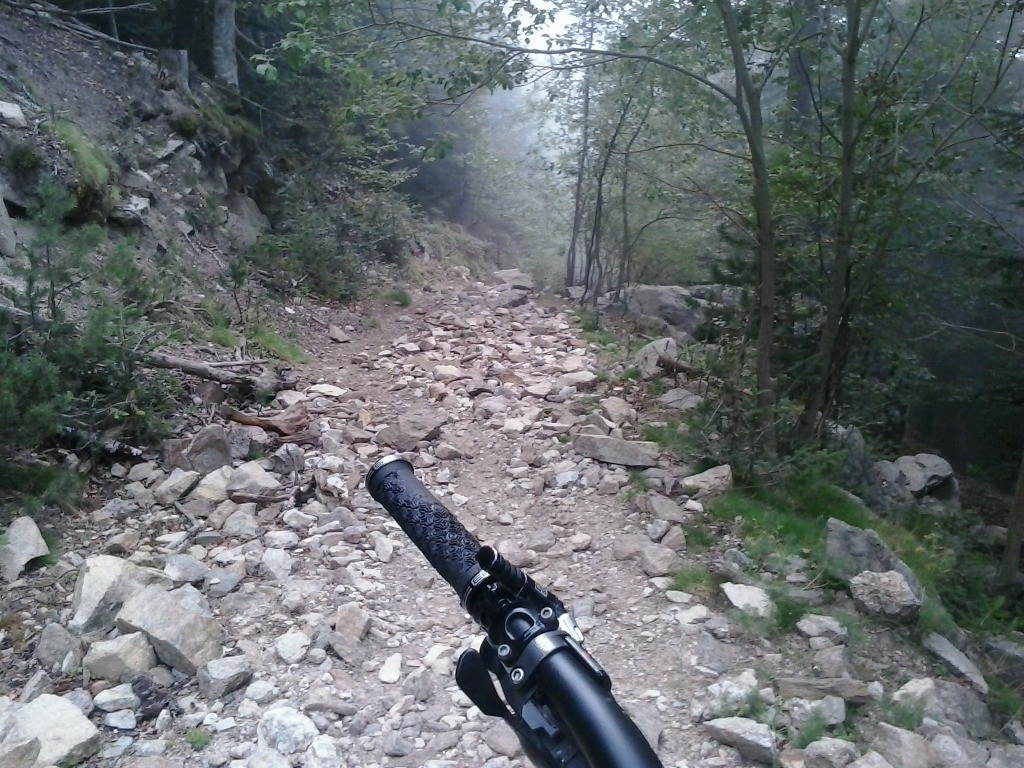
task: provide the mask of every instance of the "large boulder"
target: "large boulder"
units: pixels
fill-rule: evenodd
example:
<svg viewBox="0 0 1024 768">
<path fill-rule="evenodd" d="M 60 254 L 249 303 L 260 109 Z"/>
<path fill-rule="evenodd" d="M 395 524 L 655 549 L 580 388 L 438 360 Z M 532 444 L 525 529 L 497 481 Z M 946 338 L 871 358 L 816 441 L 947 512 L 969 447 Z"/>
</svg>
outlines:
<svg viewBox="0 0 1024 768">
<path fill-rule="evenodd" d="M 132 596 L 124 605 L 116 617 L 116 625 L 123 632 L 143 632 L 161 661 L 189 675 L 194 675 L 199 667 L 221 656 L 221 630 L 218 622 L 195 605 L 192 595 L 195 591 L 185 588 L 170 593 L 157 585 L 150 585 Z"/>
<path fill-rule="evenodd" d="M 923 591 L 919 582 L 911 569 L 896 556 L 875 531 L 856 527 L 831 517 L 826 523 L 826 556 L 829 570 L 836 575 L 848 581 L 864 571 L 879 573 L 895 571 L 901 575 L 914 594 L 919 598 L 923 596 Z"/>
<path fill-rule="evenodd" d="M 770 765 L 775 762 L 776 752 L 773 734 L 769 726 L 748 718 L 736 717 L 728 717 L 710 720 L 703 725 L 713 739 L 733 747 L 744 757 L 749 760 Z"/>
<path fill-rule="evenodd" d="M 923 603 L 921 595 L 912 588 L 903 574 L 894 570 L 879 572 L 865 570 L 850 579 L 851 596 L 866 613 L 905 623 L 913 622 L 920 613 Z"/>
<path fill-rule="evenodd" d="M 640 349 L 635 358 L 635 364 L 645 379 L 654 378 L 661 375 L 663 371 L 658 361 L 662 358 L 675 361 L 678 355 L 678 347 L 676 341 L 670 337 L 665 337 L 650 342 Z"/>
<path fill-rule="evenodd" d="M 32 517 L 22 516 L 12 521 L 3 537 L 0 537 L 0 575 L 7 583 L 17 579 L 28 563 L 32 560 L 49 554 L 49 549 Z"/>
<path fill-rule="evenodd" d="M 730 465 L 721 465 L 709 469 L 703 472 L 684 478 L 681 483 L 684 490 L 697 498 L 713 497 L 731 490 L 733 486 L 733 473 Z"/>
<path fill-rule="evenodd" d="M 155 582 L 166 581 L 166 577 L 159 571 L 139 566 L 111 555 L 99 555 L 88 558 L 82 566 L 78 574 L 71 609 L 72 615 L 67 627 L 74 633 L 105 632 L 114 627 L 114 618 L 124 602 L 134 593 Z"/>
<path fill-rule="evenodd" d="M 666 323 L 677 332 L 691 337 L 695 335 L 700 328 L 710 322 L 714 311 L 724 305 L 734 303 L 734 293 L 723 286 L 694 286 L 687 288 L 680 286 L 632 286 L 627 293 L 626 306 L 630 313 L 645 317 L 654 317 Z"/>
<path fill-rule="evenodd" d="M 128 682 L 138 675 L 145 673 L 157 664 L 156 656 L 152 647 L 144 634 L 135 632 L 121 635 L 113 639 L 98 641 L 92 644 L 83 661 L 83 665 L 91 677 L 118 683 Z"/>
<path fill-rule="evenodd" d="M 102 742 L 102 734 L 90 721 L 77 706 L 67 699 L 50 694 L 44 694 L 14 711 L 13 716 L 16 728 L 23 739 L 38 739 L 40 747 L 35 766 L 73 765 L 83 761 L 98 750 Z"/>
</svg>

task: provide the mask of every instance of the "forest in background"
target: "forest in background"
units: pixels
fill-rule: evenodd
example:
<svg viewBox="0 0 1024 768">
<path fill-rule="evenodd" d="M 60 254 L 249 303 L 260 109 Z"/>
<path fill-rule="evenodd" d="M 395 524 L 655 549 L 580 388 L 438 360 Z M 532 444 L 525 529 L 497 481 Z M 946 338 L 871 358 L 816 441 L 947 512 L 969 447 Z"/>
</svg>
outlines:
<svg viewBox="0 0 1024 768">
<path fill-rule="evenodd" d="M 136 46 L 187 51 L 190 64 L 218 84 L 231 112 L 248 120 L 286 181 L 252 193 L 273 223 L 272 233 L 237 266 L 240 280 L 264 260 L 288 255 L 280 288 L 315 285 L 332 299 L 350 299 L 364 261 L 397 259 L 403 243 L 415 239 L 415 225 L 396 226 L 404 202 L 452 221 L 491 241 L 493 262 L 531 264 L 550 284 L 582 288 L 584 304 L 622 295 L 634 283 L 724 282 L 743 288 L 742 310 L 709 333 L 718 353 L 714 368 L 732 395 L 700 427 L 725 439 L 699 445 L 710 462 L 742 459 L 753 477 L 767 477 L 818 448 L 831 423 L 856 424 L 878 445 L 936 449 L 966 470 L 1016 490 L 1023 507 L 1020 352 L 1022 268 L 1020 215 L 1024 107 L 1020 99 L 1021 9 L 1014 3 L 749 2 L 657 3 L 365 3 L 288 0 L 271 3 L 175 0 L 100 12 L 87 17 L 101 32 Z"/>
</svg>

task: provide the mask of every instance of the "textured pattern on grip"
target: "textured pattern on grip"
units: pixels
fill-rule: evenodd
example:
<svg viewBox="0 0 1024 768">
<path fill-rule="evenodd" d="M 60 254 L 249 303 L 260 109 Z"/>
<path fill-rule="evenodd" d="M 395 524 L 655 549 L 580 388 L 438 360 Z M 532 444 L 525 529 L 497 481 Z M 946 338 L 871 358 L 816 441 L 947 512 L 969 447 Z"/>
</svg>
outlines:
<svg viewBox="0 0 1024 768">
<path fill-rule="evenodd" d="M 475 559 L 480 544 L 447 508 L 442 504 L 409 472 L 404 473 L 397 466 L 395 470 L 381 469 L 388 474 L 375 489 L 374 498 L 385 507 L 436 570 L 453 588 L 461 598 L 475 573 L 480 570 Z"/>
</svg>

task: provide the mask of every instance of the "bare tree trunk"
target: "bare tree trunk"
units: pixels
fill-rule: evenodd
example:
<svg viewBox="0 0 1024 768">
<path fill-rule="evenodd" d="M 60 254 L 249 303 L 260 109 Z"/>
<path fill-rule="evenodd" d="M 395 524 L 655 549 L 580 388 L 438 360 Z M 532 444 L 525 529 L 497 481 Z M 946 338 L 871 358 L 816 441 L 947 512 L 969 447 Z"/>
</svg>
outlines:
<svg viewBox="0 0 1024 768">
<path fill-rule="evenodd" d="M 1016 482 L 1015 490 L 1007 522 L 1007 538 L 1000 567 L 998 572 L 997 581 L 1002 584 L 1018 584 L 1022 581 L 1020 565 L 1022 545 L 1024 545 L 1024 453 L 1022 453 L 1022 460 Z"/>
<path fill-rule="evenodd" d="M 839 192 L 836 215 L 836 229 L 829 288 L 823 325 L 817 353 L 820 369 L 800 418 L 802 431 L 807 435 L 820 436 L 826 422 L 833 417 L 840 386 L 845 370 L 849 345 L 849 318 L 851 310 L 852 272 L 855 253 L 854 241 L 855 209 L 854 181 L 859 132 L 856 120 L 857 96 L 856 71 L 861 45 L 862 8 L 859 0 L 847 0 L 847 42 L 842 57 L 841 86 Z"/>
<path fill-rule="evenodd" d="M 239 88 L 238 72 L 235 43 L 236 32 L 235 17 L 235 0 L 214 0 L 213 5 L 214 18 L 213 25 L 213 33 L 212 56 L 214 79 L 221 84 L 236 92 Z"/>
<path fill-rule="evenodd" d="M 586 70 L 583 76 L 581 130 L 580 148 L 574 196 L 574 214 L 570 242 L 566 256 L 566 265 L 565 284 L 567 288 L 576 285 L 577 277 L 577 251 L 582 227 L 584 203 L 584 188 L 590 137 L 590 72 Z M 593 44 L 594 30 L 594 21 L 591 15 L 587 41 L 588 48 Z"/>
<path fill-rule="evenodd" d="M 768 456 L 777 454 L 777 438 L 775 422 L 775 393 L 771 355 L 774 341 L 776 274 L 776 257 L 773 210 L 763 124 L 761 101 L 761 87 L 755 84 L 747 64 L 744 44 L 731 0 L 716 0 L 731 53 L 736 79 L 737 98 L 735 102 L 749 150 L 753 184 L 753 198 L 756 222 L 757 313 L 756 374 L 756 404 L 760 415 L 763 449 Z"/>
</svg>

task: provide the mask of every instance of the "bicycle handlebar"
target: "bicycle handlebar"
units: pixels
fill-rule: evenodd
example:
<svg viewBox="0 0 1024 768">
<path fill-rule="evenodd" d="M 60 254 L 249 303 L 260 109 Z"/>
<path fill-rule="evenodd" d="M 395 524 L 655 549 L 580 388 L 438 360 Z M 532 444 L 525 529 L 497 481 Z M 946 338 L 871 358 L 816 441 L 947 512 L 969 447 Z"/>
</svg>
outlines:
<svg viewBox="0 0 1024 768">
<path fill-rule="evenodd" d="M 472 699 L 488 714 L 503 717 L 516 730 L 528 755 L 540 766 L 558 768 L 663 768 L 652 747 L 612 696 L 607 675 L 582 647 L 579 634 L 559 601 L 487 547 L 482 549 L 478 541 L 414 475 L 412 465 L 397 455 L 375 462 L 365 478 L 368 493 L 389 512 L 417 547 L 455 592 L 475 620 L 489 632 L 486 669 L 499 678 L 506 700 L 501 701 L 488 678 L 485 685 L 474 682 Z M 488 677 L 479 663 L 470 667 Z M 498 644 L 490 635 L 507 634 Z M 573 631 L 563 631 L 563 615 Z M 555 728 L 538 726 L 538 717 Z M 488 564 L 494 559 L 502 563 L 497 569 Z M 566 740 L 575 748 L 565 749 Z"/>
<path fill-rule="evenodd" d="M 475 560 L 481 545 L 458 520 L 416 477 L 410 464 L 399 456 L 390 456 L 374 464 L 367 475 L 365 483 L 370 495 L 387 510 L 434 568 L 463 600 L 475 574 L 482 570 Z"/>
</svg>

